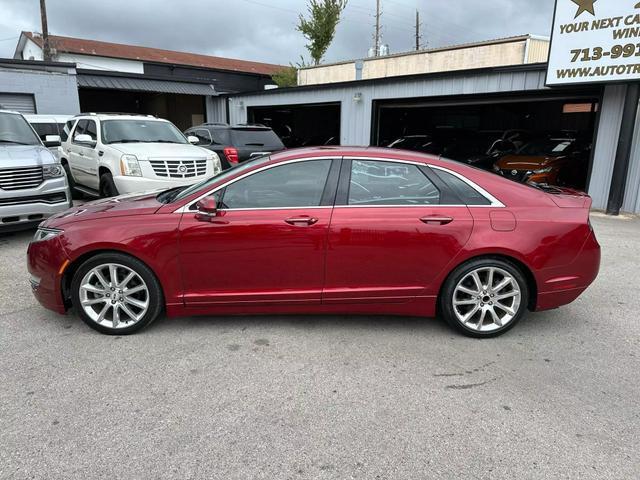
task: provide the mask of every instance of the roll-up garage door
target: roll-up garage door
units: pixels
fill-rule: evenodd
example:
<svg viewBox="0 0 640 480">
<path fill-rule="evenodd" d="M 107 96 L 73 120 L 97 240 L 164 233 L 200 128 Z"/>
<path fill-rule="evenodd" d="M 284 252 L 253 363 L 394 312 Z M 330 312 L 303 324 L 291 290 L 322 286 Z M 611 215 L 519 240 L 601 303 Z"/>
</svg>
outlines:
<svg viewBox="0 0 640 480">
<path fill-rule="evenodd" d="M 0 93 L 0 109 L 16 111 L 25 114 L 34 114 L 36 113 L 34 97 L 30 94 Z"/>
</svg>

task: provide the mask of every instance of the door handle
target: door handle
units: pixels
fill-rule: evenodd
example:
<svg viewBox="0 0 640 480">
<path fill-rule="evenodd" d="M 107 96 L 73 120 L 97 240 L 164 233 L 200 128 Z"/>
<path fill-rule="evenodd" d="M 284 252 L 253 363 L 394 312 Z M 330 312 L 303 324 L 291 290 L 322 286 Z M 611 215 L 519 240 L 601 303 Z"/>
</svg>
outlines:
<svg viewBox="0 0 640 480">
<path fill-rule="evenodd" d="M 420 221 L 426 224 L 439 225 L 445 225 L 450 223 L 454 220 L 452 217 L 433 215 L 431 216 L 427 216 L 420 218 Z"/>
<path fill-rule="evenodd" d="M 305 225 L 309 226 L 314 224 L 318 222 L 317 218 L 305 216 L 300 216 L 302 217 L 292 217 L 285 220 L 285 222 L 291 225 Z"/>
<path fill-rule="evenodd" d="M 78 154 L 80 156 L 84 156 L 84 153 L 81 151 L 79 151 Z"/>
</svg>

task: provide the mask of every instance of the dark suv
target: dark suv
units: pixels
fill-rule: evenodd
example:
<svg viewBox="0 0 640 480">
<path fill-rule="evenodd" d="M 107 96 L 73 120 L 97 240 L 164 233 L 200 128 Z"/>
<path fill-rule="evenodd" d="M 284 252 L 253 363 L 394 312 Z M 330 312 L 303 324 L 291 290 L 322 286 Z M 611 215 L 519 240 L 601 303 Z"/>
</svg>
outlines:
<svg viewBox="0 0 640 480">
<path fill-rule="evenodd" d="M 207 123 L 192 127 L 184 132 L 187 135 L 196 136 L 199 140 L 197 145 L 208 149 L 217 153 L 220 158 L 223 169 L 227 169 L 251 158 L 286 149 L 280 139 L 271 128 L 261 125 L 254 125 L 250 124 L 233 126 L 223 123 Z"/>
</svg>

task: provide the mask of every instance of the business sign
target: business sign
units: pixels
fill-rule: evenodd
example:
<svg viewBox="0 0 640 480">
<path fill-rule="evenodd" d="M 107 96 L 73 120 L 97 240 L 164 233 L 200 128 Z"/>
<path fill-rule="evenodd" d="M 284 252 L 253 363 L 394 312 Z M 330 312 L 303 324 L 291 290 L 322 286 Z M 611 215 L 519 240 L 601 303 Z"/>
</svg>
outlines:
<svg viewBox="0 0 640 480">
<path fill-rule="evenodd" d="M 636 0 L 556 0 L 546 84 L 550 86 L 621 81 L 640 81 L 640 2 Z"/>
</svg>

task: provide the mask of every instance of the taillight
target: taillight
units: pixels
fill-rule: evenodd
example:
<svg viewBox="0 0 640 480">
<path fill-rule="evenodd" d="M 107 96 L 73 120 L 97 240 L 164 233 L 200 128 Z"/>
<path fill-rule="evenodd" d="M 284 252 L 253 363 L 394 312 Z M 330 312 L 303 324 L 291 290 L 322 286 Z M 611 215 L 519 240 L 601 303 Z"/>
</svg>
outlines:
<svg viewBox="0 0 640 480">
<path fill-rule="evenodd" d="M 227 159 L 228 163 L 232 165 L 237 165 L 239 161 L 238 152 L 236 148 L 232 147 L 227 147 L 223 149 L 224 154 Z"/>
</svg>

